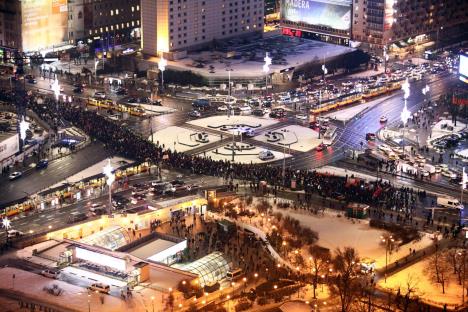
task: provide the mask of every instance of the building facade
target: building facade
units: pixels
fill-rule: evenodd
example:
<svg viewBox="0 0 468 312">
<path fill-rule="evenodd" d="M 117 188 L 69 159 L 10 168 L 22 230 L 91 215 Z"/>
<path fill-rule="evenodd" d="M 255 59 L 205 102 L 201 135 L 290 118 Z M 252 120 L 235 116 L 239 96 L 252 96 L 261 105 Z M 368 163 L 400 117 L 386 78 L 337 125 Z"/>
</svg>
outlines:
<svg viewBox="0 0 468 312">
<path fill-rule="evenodd" d="M 141 16 L 142 22 L 142 48 L 144 53 L 154 55 L 163 52 L 185 51 L 209 45 L 215 40 L 220 40 L 233 37 L 252 35 L 263 31 L 264 21 L 264 0 L 141 0 L 142 12 Z"/>
<path fill-rule="evenodd" d="M 139 39 L 140 35 L 140 0 L 68 0 L 68 27 L 69 42 L 74 45 L 80 41 L 90 44 L 95 49 L 109 50 L 115 45 L 126 43 Z"/>
<path fill-rule="evenodd" d="M 353 0 L 353 25 L 352 30 L 353 40 L 361 44 L 364 49 L 381 54 L 384 47 L 395 51 L 402 50 L 413 51 L 418 46 L 436 47 L 451 44 L 450 40 L 456 42 L 459 35 L 467 32 L 462 30 L 468 24 L 468 2 L 461 0 L 447 0 L 443 1 L 431 0 L 414 0 L 410 1 L 404 0 Z"/>
</svg>

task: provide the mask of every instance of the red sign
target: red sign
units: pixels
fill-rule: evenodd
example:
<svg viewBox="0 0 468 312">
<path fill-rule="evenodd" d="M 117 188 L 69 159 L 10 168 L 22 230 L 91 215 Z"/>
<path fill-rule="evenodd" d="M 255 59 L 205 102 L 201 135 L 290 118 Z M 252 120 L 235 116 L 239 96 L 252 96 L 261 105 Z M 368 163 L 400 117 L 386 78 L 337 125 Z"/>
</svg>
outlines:
<svg viewBox="0 0 468 312">
<path fill-rule="evenodd" d="M 303 31 L 289 28 L 283 28 L 282 30 L 282 34 L 285 35 L 295 37 L 302 37 L 302 32 Z"/>
</svg>

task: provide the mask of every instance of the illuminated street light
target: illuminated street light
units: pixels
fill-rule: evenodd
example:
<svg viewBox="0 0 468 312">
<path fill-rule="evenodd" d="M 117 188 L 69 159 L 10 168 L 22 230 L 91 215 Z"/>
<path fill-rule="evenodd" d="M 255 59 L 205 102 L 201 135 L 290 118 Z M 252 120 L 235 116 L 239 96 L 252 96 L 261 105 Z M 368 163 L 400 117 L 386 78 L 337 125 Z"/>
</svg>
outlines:
<svg viewBox="0 0 468 312">
<path fill-rule="evenodd" d="M 403 158 L 405 155 L 405 141 L 404 143 L 405 135 L 405 128 L 408 121 L 411 116 L 410 112 L 407 108 L 407 100 L 410 94 L 410 87 L 408 79 L 406 79 L 402 86 L 402 90 L 404 91 L 404 107 L 402 111 L 400 116 L 403 123 Z"/>
<path fill-rule="evenodd" d="M 163 55 L 161 55 L 161 57 L 158 63 L 158 68 L 161 72 L 161 89 L 165 88 L 164 87 L 164 72 L 166 68 L 167 64 L 167 60 L 165 60 Z"/>
<path fill-rule="evenodd" d="M 11 221 L 6 217 L 5 216 L 2 220 L 2 225 L 5 229 L 6 239 L 5 237 L 7 244 L 8 242 L 8 231 L 11 227 Z"/>
<path fill-rule="evenodd" d="M 107 178 L 107 180 L 106 182 L 109 187 L 109 209 L 108 207 L 109 216 L 112 216 L 112 202 L 111 191 L 112 185 L 115 180 L 115 175 L 113 172 L 114 168 L 111 165 L 110 159 L 108 159 L 108 164 L 103 168 L 103 172 Z"/>
<path fill-rule="evenodd" d="M 25 120 L 24 116 L 23 115 L 22 119 L 19 124 L 20 136 L 21 140 L 23 140 L 24 141 L 26 137 L 26 133 L 29 128 L 30 123 Z"/>
<path fill-rule="evenodd" d="M 53 92 L 55 96 L 55 99 L 58 101 L 60 93 L 60 87 L 59 83 L 57 79 L 56 78 L 51 86 L 51 89 Z"/>
<path fill-rule="evenodd" d="M 269 54 L 267 51 L 266 54 L 264 58 L 263 72 L 265 73 L 265 94 L 267 94 L 268 82 L 268 75 L 270 68 L 271 63 L 272 65 L 272 60 L 270 56 L 269 58 Z"/>
</svg>

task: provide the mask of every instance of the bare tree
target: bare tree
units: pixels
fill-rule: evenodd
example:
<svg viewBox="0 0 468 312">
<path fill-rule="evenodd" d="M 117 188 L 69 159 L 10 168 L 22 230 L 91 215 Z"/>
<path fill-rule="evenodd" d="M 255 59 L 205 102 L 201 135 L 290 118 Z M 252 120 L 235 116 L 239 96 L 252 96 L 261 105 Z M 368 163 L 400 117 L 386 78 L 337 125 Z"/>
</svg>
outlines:
<svg viewBox="0 0 468 312">
<path fill-rule="evenodd" d="M 413 273 L 409 273 L 406 278 L 405 284 L 401 287 L 400 288 L 401 294 L 403 298 L 401 310 L 405 312 L 409 311 L 410 306 L 413 301 L 417 298 L 418 286 L 418 285 L 420 281 L 418 277 L 414 274 Z M 418 294 L 421 295 L 421 293 Z"/>
<path fill-rule="evenodd" d="M 441 252 L 437 251 L 436 253 L 429 258 L 429 262 L 426 268 L 426 272 L 430 277 L 433 282 L 441 285 L 442 289 L 442 293 L 445 294 L 445 287 L 448 286 L 450 271 L 451 270 L 450 263 L 450 255 L 448 255 L 446 251 Z"/>
<path fill-rule="evenodd" d="M 357 264 L 359 260 L 357 253 L 354 248 L 346 247 L 342 250 L 338 248 L 336 251 L 332 262 L 335 270 L 335 275 L 332 280 L 331 289 L 335 294 L 339 296 L 341 304 L 341 311 L 346 312 L 350 311 L 352 303 L 359 293 L 358 267 Z"/>
<path fill-rule="evenodd" d="M 329 268 L 331 258 L 331 254 L 329 249 L 321 247 L 316 245 L 309 246 L 310 259 L 309 257 L 310 262 L 312 278 L 313 294 L 313 298 L 316 299 L 316 289 L 318 285 L 319 278 L 323 272 L 328 270 Z"/>
</svg>

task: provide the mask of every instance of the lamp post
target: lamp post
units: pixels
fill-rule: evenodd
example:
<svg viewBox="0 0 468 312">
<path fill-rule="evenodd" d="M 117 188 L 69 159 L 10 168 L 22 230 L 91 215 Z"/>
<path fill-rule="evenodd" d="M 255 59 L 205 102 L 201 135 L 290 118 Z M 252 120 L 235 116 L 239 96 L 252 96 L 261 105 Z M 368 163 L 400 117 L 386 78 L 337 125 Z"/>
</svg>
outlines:
<svg viewBox="0 0 468 312">
<path fill-rule="evenodd" d="M 268 82 L 268 75 L 270 68 L 268 67 L 272 64 L 272 60 L 270 56 L 269 58 L 269 54 L 267 51 L 266 54 L 264 58 L 263 72 L 265 73 L 265 95 L 267 94 Z"/>
<path fill-rule="evenodd" d="M 387 52 L 387 46 L 384 46 L 384 50 L 383 54 L 384 58 L 384 72 L 386 75 L 387 71 L 387 65 L 389 58 L 389 54 Z"/>
<path fill-rule="evenodd" d="M 115 180 L 115 175 L 113 172 L 114 168 L 111 166 L 110 159 L 108 159 L 108 164 L 103 168 L 103 172 L 107 178 L 107 180 L 106 182 L 109 188 L 109 203 L 108 213 L 111 218 L 112 215 L 112 200 L 111 193 L 112 185 Z"/>
<path fill-rule="evenodd" d="M 410 86 L 407 78 L 405 82 L 402 86 L 402 88 L 404 92 L 404 107 L 402 111 L 400 116 L 403 123 L 403 157 L 405 160 L 405 140 L 404 142 L 405 136 L 404 138 L 405 133 L 405 129 L 407 122 L 411 115 L 407 108 L 407 100 L 410 94 Z"/>
<path fill-rule="evenodd" d="M 423 95 L 425 96 L 429 93 L 430 89 L 430 88 L 427 84 L 422 90 Z M 424 101 L 428 100 L 427 99 L 427 97 L 425 97 Z"/>
<path fill-rule="evenodd" d="M 323 80 L 325 81 L 325 78 L 328 73 L 328 69 L 327 69 L 325 64 L 323 64 L 321 68 L 323 73 L 323 78 L 324 78 Z"/>
<path fill-rule="evenodd" d="M 233 70 L 230 66 L 230 64 L 226 64 L 227 66 L 227 68 L 225 69 L 228 73 L 228 99 L 227 104 L 228 104 L 227 114 L 228 118 L 230 118 L 231 112 L 231 71 L 233 71 Z"/>
<path fill-rule="evenodd" d="M 164 72 L 166 68 L 167 64 L 167 60 L 165 59 L 164 58 L 163 54 L 161 54 L 161 57 L 158 63 L 158 68 L 161 72 L 161 90 L 165 89 L 164 88 Z"/>
<path fill-rule="evenodd" d="M 11 221 L 6 217 L 5 216 L 2 220 L 2 225 L 5 229 L 6 241 L 7 244 L 8 242 L 8 231 L 11 227 Z"/>
<path fill-rule="evenodd" d="M 392 236 L 388 236 L 390 237 L 381 237 L 383 243 L 385 243 L 385 269 L 384 280 L 386 284 L 387 271 L 388 263 L 388 255 L 390 244 L 394 242 L 394 240 Z"/>
<path fill-rule="evenodd" d="M 152 312 L 154 312 L 154 301 L 155 297 L 153 296 L 151 297 L 152 307 Z"/>
<path fill-rule="evenodd" d="M 21 152 L 22 150 L 24 141 L 26 138 L 26 133 L 29 128 L 30 123 L 26 121 L 24 115 L 19 123 L 19 129 L 21 142 L 20 147 L 21 145 Z"/>
<path fill-rule="evenodd" d="M 99 63 L 99 59 L 98 59 L 96 61 L 95 59 L 94 67 L 94 71 L 95 79 L 97 82 L 97 67 Z M 90 80 L 91 80 L 91 76 L 90 75 Z M 90 82 L 91 85 L 91 81 Z"/>
</svg>

